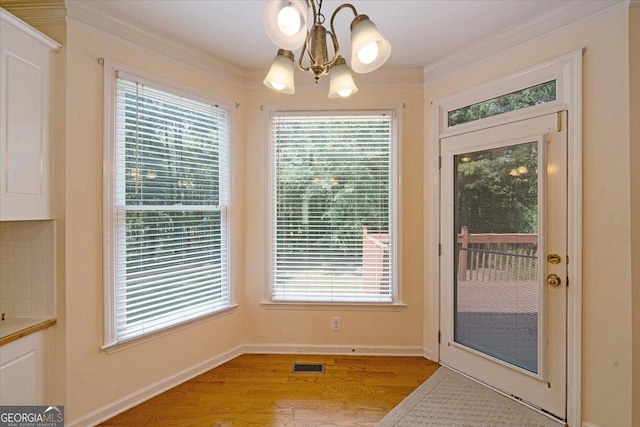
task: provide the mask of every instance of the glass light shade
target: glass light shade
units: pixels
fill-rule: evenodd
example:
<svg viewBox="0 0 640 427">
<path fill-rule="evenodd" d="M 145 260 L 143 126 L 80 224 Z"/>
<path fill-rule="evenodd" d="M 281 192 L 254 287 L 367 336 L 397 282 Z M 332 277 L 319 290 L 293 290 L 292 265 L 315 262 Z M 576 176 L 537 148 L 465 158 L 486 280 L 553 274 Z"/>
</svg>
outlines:
<svg viewBox="0 0 640 427">
<path fill-rule="evenodd" d="M 374 23 L 368 19 L 367 15 L 358 15 L 353 21 L 351 25 L 351 44 L 352 48 L 351 67 L 355 73 L 368 73 L 378 68 L 386 62 L 391 52 L 391 46 L 389 42 L 381 36 Z"/>
<path fill-rule="evenodd" d="M 292 6 L 288 6 L 281 9 L 278 15 L 278 26 L 281 32 L 288 36 L 294 36 L 299 30 L 301 25 L 301 21 L 299 13 L 296 8 Z"/>
<path fill-rule="evenodd" d="M 329 98 L 344 98 L 354 94 L 358 91 L 349 68 L 346 64 L 344 58 L 340 57 L 336 60 L 336 64 L 332 66 L 329 73 L 330 79 Z"/>
<path fill-rule="evenodd" d="M 294 80 L 294 55 L 289 51 L 280 49 L 277 54 L 266 77 L 263 82 L 268 88 L 287 94 L 291 94 L 295 93 Z"/>
<path fill-rule="evenodd" d="M 307 22 L 309 14 L 309 6 L 305 0 L 268 0 L 263 11 L 263 19 L 264 27 L 270 39 L 279 47 L 286 50 L 293 50 L 297 49 L 303 45 L 306 39 L 307 33 Z M 293 12 L 296 12 L 300 21 L 299 26 L 294 21 Z M 293 32 L 297 27 L 297 31 Z"/>
</svg>

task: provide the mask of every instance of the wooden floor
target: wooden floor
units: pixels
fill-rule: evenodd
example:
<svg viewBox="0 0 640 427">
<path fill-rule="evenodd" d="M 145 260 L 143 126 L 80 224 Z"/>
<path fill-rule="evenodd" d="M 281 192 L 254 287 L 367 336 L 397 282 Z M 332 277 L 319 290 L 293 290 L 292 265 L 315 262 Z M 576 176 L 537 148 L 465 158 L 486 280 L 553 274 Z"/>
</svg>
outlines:
<svg viewBox="0 0 640 427">
<path fill-rule="evenodd" d="M 207 427 L 280 426 L 284 427 L 373 426 L 410 393 L 434 373 L 439 365 L 420 357 L 328 356 L 287 355 L 243 355 L 145 402 L 101 424 L 105 427 L 126 426 Z M 325 373 L 292 373 L 292 363 L 325 363 Z"/>
</svg>

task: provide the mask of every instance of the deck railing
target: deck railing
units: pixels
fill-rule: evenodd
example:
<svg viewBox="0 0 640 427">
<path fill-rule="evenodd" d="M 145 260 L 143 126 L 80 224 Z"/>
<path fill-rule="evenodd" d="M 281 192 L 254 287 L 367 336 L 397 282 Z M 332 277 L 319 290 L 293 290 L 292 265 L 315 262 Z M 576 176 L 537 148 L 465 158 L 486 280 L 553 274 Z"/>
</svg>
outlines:
<svg viewBox="0 0 640 427">
<path fill-rule="evenodd" d="M 538 260 L 537 253 L 538 235 L 534 233 L 469 233 L 467 227 L 463 227 L 457 239 L 458 247 L 458 281 L 499 281 L 522 280 L 536 280 Z"/>
<path fill-rule="evenodd" d="M 537 257 L 538 235 L 535 233 L 469 233 L 468 227 L 463 227 L 457 238 L 458 254 L 458 281 L 485 281 L 537 280 L 538 255 Z M 388 250 L 389 236 L 385 233 L 369 233 L 366 227 L 363 227 L 362 258 L 362 274 L 364 283 L 387 283 L 389 279 L 389 254 Z"/>
<path fill-rule="evenodd" d="M 369 285 L 374 292 L 376 283 L 381 288 L 389 283 L 389 235 L 386 233 L 369 233 L 367 227 L 363 227 L 362 258 L 362 279 L 363 283 Z"/>
</svg>

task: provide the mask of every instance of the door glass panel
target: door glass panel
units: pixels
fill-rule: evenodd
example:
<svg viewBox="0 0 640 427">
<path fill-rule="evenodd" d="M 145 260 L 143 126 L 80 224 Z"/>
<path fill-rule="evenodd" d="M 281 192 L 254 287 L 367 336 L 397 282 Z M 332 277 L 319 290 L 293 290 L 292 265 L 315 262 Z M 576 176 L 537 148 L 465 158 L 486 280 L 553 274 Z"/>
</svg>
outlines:
<svg viewBox="0 0 640 427">
<path fill-rule="evenodd" d="M 538 268 L 538 142 L 520 144 L 456 155 L 454 159 L 455 202 L 454 215 L 456 240 L 454 271 L 455 296 L 454 335 L 455 342 L 534 373 L 538 373 L 538 324 L 540 293 Z"/>
</svg>

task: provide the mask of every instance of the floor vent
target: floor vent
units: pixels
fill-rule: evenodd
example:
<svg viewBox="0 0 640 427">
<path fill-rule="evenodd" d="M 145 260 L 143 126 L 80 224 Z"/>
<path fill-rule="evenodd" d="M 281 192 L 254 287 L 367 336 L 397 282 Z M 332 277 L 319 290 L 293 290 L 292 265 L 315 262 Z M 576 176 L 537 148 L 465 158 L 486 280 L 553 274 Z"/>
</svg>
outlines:
<svg viewBox="0 0 640 427">
<path fill-rule="evenodd" d="M 295 363 L 297 364 L 293 364 L 293 367 L 292 372 L 295 373 L 324 373 L 324 364 L 303 364 Z"/>
</svg>

